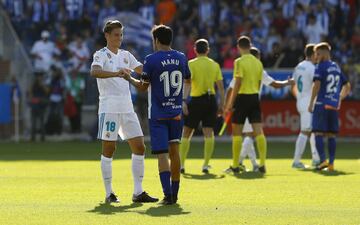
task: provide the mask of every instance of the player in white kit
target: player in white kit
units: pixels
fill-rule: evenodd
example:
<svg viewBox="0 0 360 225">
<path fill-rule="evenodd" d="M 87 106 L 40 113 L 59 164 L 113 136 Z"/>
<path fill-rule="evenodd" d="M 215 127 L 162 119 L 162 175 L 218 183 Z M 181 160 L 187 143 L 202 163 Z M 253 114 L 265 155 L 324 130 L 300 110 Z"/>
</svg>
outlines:
<svg viewBox="0 0 360 225">
<path fill-rule="evenodd" d="M 245 137 L 243 141 L 239 161 L 239 166 L 240 170 L 245 171 L 245 167 L 243 164 L 243 160 L 248 156 L 253 166 L 253 171 L 258 171 L 258 165 L 256 161 L 256 153 L 254 145 L 253 134 L 253 130 L 251 125 L 248 119 L 246 119 L 244 124 L 243 131 L 242 131 Z M 267 72 L 264 69 L 263 73 L 261 85 L 270 86 L 274 88 L 281 88 L 286 86 L 290 86 L 294 84 L 294 80 L 290 79 L 283 81 L 278 81 L 269 76 Z M 226 95 L 226 99 L 225 103 L 227 102 L 234 86 L 235 80 L 233 79 L 229 85 Z M 250 49 L 250 53 L 256 57 L 260 60 L 260 52 L 257 48 L 253 47 Z M 261 87 L 259 95 L 261 97 Z"/>
<path fill-rule="evenodd" d="M 142 64 L 136 60 L 134 56 L 129 52 L 122 49 L 119 49 L 123 38 L 123 26 L 119 21 L 115 20 L 106 23 L 103 31 L 107 42 L 107 46 L 96 52 L 93 57 L 93 61 L 91 67 L 91 75 L 97 78 L 97 82 L 99 93 L 99 120 L 98 139 L 102 140 L 101 170 L 106 192 L 105 202 L 108 203 L 114 202 L 118 203 L 119 201 L 112 188 L 112 160 L 113 154 L 116 148 L 116 143 L 119 134 L 120 138 L 127 141 L 132 151 L 132 170 L 134 185 L 133 202 L 155 202 L 159 200 L 151 197 L 142 189 L 142 182 L 144 174 L 144 160 L 145 148 L 143 135 L 138 118 L 133 107 L 128 81 L 122 78 L 125 74 L 129 74 L 132 69 L 141 75 L 142 71 Z"/>
<path fill-rule="evenodd" d="M 315 140 L 314 134 L 311 134 L 312 113 L 308 112 L 308 107 L 310 100 L 312 88 L 315 69 L 315 64 L 314 44 L 309 44 L 305 46 L 304 54 L 306 58 L 296 66 L 293 75 L 295 82 L 293 89 L 293 93 L 297 100 L 297 109 L 300 115 L 300 132 L 297 139 L 295 148 L 294 159 L 292 166 L 294 168 L 298 168 L 303 169 L 307 167 L 300 161 L 306 146 L 307 141 L 310 136 L 310 145 L 312 154 L 313 166 L 316 166 L 319 162 L 319 156 L 316 149 Z"/>
</svg>

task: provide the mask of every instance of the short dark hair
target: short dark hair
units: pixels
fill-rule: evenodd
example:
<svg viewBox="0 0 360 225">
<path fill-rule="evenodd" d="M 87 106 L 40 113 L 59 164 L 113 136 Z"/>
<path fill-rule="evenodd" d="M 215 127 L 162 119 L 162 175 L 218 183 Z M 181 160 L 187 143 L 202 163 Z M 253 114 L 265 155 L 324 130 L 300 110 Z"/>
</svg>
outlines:
<svg viewBox="0 0 360 225">
<path fill-rule="evenodd" d="M 251 47 L 250 49 L 250 53 L 254 56 L 258 58 L 259 56 L 260 58 L 260 50 L 259 49 L 255 47 Z"/>
<path fill-rule="evenodd" d="M 104 26 L 103 31 L 105 33 L 111 33 L 113 29 L 120 28 L 120 29 L 124 27 L 123 26 L 120 21 L 116 20 L 108 20 Z"/>
<path fill-rule="evenodd" d="M 314 54 L 314 50 L 315 44 L 308 44 L 305 46 L 304 53 L 306 57 L 310 57 Z"/>
<path fill-rule="evenodd" d="M 331 51 L 331 47 L 329 43 L 325 42 L 322 42 L 320 43 L 316 45 L 315 45 L 314 49 L 315 51 L 318 50 L 325 50 L 330 52 Z"/>
<path fill-rule="evenodd" d="M 154 29 L 153 27 L 152 32 L 154 40 L 158 39 L 159 42 L 164 45 L 171 45 L 172 40 L 173 36 L 173 32 L 171 28 L 165 25 L 157 25 L 159 26 L 154 26 Z"/>
<path fill-rule="evenodd" d="M 247 36 L 240 36 L 237 41 L 238 46 L 241 48 L 250 49 L 251 45 L 251 39 Z"/>
<path fill-rule="evenodd" d="M 205 39 L 198 39 L 195 43 L 196 52 L 200 54 L 205 54 L 209 48 L 209 45 L 207 40 Z"/>
</svg>

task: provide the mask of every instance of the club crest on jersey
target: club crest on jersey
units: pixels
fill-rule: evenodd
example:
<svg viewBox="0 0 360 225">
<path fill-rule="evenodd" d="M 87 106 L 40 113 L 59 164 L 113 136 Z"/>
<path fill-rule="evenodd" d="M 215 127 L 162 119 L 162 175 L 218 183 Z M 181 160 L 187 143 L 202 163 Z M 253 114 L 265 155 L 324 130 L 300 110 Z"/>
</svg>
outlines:
<svg viewBox="0 0 360 225">
<path fill-rule="evenodd" d="M 128 64 L 128 59 L 124 58 L 124 63 L 127 64 Z"/>
<path fill-rule="evenodd" d="M 99 56 L 95 56 L 94 60 L 97 62 L 101 61 L 100 60 Z"/>
<path fill-rule="evenodd" d="M 107 53 L 108 58 L 111 59 L 111 57 L 110 53 Z"/>
</svg>

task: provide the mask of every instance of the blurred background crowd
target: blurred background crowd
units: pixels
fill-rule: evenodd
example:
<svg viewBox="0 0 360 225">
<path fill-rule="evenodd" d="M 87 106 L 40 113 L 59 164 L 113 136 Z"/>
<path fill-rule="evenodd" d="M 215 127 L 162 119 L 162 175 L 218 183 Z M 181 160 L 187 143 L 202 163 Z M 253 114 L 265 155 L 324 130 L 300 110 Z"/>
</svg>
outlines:
<svg viewBox="0 0 360 225">
<path fill-rule="evenodd" d="M 81 132 L 81 112 L 83 104 L 96 104 L 96 84 L 89 76 L 89 68 L 93 53 L 105 45 L 102 28 L 107 18 L 116 18 L 119 12 L 134 13 L 151 25 L 161 23 L 171 26 L 174 30 L 173 48 L 184 52 L 190 60 L 196 56 L 192 46 L 198 38 L 205 38 L 209 41 L 211 50 L 209 56 L 219 62 L 224 71 L 233 69 L 233 60 L 239 56 L 236 47 L 236 39 L 241 35 L 251 36 L 253 44 L 261 50 L 263 65 L 270 70 L 293 69 L 303 58 L 303 48 L 306 43 L 316 43 L 327 40 L 332 46 L 333 59 L 339 63 L 352 85 L 351 98 L 360 100 L 360 2 L 356 0 L 223 0 L 129 0 L 123 1 L 101 0 L 1 0 L 2 6 L 7 13 L 21 41 L 32 60 L 35 75 L 30 89 L 30 96 L 35 96 L 32 103 L 45 104 L 49 106 L 49 115 L 58 114 L 62 117 L 64 112 L 69 118 L 72 132 Z M 151 38 L 148 44 L 140 45 L 131 38 L 123 44 L 122 48 L 129 50 L 141 61 L 152 51 Z M 142 105 L 146 97 L 139 95 L 138 99 Z M 131 35 L 125 24 L 124 36 Z M 61 125 L 56 129 L 50 132 L 61 132 Z M 45 112 L 39 112 L 34 115 L 41 115 Z"/>
</svg>

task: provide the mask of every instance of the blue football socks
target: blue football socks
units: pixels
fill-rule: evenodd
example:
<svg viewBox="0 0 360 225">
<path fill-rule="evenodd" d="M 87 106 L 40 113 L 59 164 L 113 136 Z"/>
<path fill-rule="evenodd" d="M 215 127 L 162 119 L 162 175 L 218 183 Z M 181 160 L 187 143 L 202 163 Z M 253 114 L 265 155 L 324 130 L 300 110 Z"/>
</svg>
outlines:
<svg viewBox="0 0 360 225">
<path fill-rule="evenodd" d="M 164 195 L 167 196 L 172 194 L 170 179 L 171 175 L 170 171 L 164 171 L 159 173 Z"/>
<path fill-rule="evenodd" d="M 326 159 L 326 157 L 324 149 L 324 145 L 323 136 L 321 135 L 316 135 L 315 138 L 316 147 L 320 158 L 320 161 L 321 163 L 325 161 Z"/>
<path fill-rule="evenodd" d="M 336 145 L 336 141 L 335 137 L 332 137 L 328 138 L 328 144 L 329 160 L 329 164 L 333 164 L 335 159 Z"/>
</svg>

